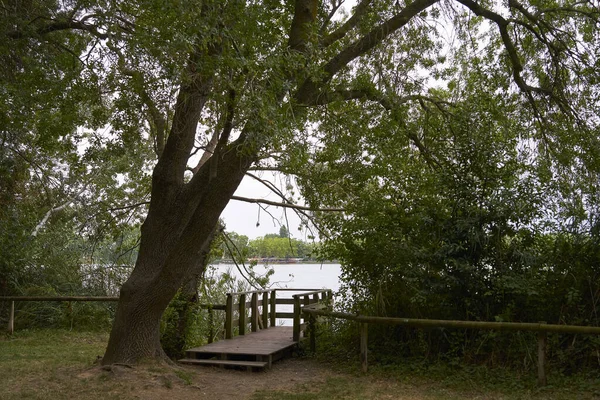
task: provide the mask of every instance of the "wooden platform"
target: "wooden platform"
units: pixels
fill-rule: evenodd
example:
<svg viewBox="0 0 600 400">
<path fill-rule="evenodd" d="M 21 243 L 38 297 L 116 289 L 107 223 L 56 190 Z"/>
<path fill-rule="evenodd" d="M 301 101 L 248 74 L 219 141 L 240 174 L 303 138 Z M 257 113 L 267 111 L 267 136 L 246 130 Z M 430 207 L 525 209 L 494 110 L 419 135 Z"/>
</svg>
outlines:
<svg viewBox="0 0 600 400">
<path fill-rule="evenodd" d="M 209 365 L 233 366 L 258 369 L 271 367 L 272 362 L 276 361 L 290 354 L 297 343 L 293 341 L 293 327 L 278 326 L 270 328 L 223 340 L 203 346 L 186 350 L 187 358 L 178 361 L 183 363 Z"/>
</svg>

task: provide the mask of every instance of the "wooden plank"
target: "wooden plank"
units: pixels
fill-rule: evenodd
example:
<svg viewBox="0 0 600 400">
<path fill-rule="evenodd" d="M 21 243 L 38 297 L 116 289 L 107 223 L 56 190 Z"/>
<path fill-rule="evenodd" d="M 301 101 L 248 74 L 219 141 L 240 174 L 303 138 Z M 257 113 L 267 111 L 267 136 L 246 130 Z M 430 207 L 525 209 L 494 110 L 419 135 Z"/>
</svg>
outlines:
<svg viewBox="0 0 600 400">
<path fill-rule="evenodd" d="M 311 315 L 308 319 L 309 321 L 309 326 L 308 331 L 309 329 L 310 350 L 314 353 L 316 350 L 316 317 Z"/>
<path fill-rule="evenodd" d="M 105 296 L 0 296 L 0 301 L 72 301 L 111 302 L 115 302 L 119 301 L 119 297 Z"/>
<path fill-rule="evenodd" d="M 268 328 L 269 321 L 268 308 L 269 301 L 268 296 L 268 292 L 264 292 L 262 297 L 262 301 L 260 302 L 262 305 L 262 324 L 261 329 L 265 329 Z"/>
<path fill-rule="evenodd" d="M 270 306 L 270 323 L 271 327 L 276 326 L 276 298 L 276 290 L 272 290 L 274 291 L 271 291 Z"/>
<path fill-rule="evenodd" d="M 226 307 L 225 330 L 225 335 L 226 339 L 229 339 L 233 337 L 233 323 L 232 325 L 233 317 L 233 299 L 231 294 L 227 294 L 226 303 Z"/>
<path fill-rule="evenodd" d="M 292 298 L 279 298 L 276 300 L 277 304 L 286 305 L 293 305 L 294 303 L 294 299 Z"/>
<path fill-rule="evenodd" d="M 502 331 L 527 331 L 557 333 L 596 334 L 600 334 L 600 327 L 596 326 L 581 326 L 532 323 L 502 322 L 492 322 L 449 320 L 419 319 L 367 316 L 338 312 L 306 309 L 303 313 L 325 316 L 366 323 L 386 324 L 422 328 L 447 328 L 470 329 L 495 330 Z"/>
<path fill-rule="evenodd" d="M 245 335 L 246 325 L 246 300 L 245 302 L 246 295 L 244 294 L 240 294 L 239 299 L 239 325 L 238 323 L 239 331 L 239 335 Z"/>
<path fill-rule="evenodd" d="M 257 332 L 258 328 L 258 293 L 252 293 L 251 302 L 251 328 L 252 332 Z"/>
<path fill-rule="evenodd" d="M 273 327 L 269 329 L 259 331 L 255 333 L 249 333 L 243 336 L 237 336 L 232 339 L 223 340 L 195 348 L 187 350 L 188 357 L 193 358 L 196 353 L 196 358 L 206 358 L 214 356 L 216 354 L 230 354 L 256 356 L 266 356 L 278 353 L 295 346 L 297 344 L 293 340 L 293 331 L 291 327 Z"/>
<path fill-rule="evenodd" d="M 268 361 L 256 361 L 234 360 L 208 359 L 179 359 L 178 362 L 187 364 L 202 365 L 234 366 L 264 368 L 269 365 Z"/>
<path fill-rule="evenodd" d="M 276 316 L 276 318 L 285 319 L 292 319 L 294 318 L 294 314 L 293 312 L 289 313 L 281 312 L 279 312 L 275 314 Z"/>
<path fill-rule="evenodd" d="M 300 339 L 300 333 L 301 329 L 300 324 L 300 318 L 301 308 L 300 297 L 299 295 L 295 295 L 294 297 L 293 295 L 294 301 L 293 324 L 293 340 L 297 343 Z"/>
</svg>

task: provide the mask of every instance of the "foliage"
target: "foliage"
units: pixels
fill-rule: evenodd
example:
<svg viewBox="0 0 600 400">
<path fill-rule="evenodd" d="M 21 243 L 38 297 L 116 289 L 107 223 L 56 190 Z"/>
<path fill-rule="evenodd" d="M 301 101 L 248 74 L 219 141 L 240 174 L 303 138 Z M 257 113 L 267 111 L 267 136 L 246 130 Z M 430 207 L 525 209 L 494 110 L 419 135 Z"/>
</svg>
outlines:
<svg viewBox="0 0 600 400">
<path fill-rule="evenodd" d="M 431 301 L 440 306 L 435 312 L 444 316 L 446 304 L 471 317 L 512 315 L 508 303 L 499 309 L 483 310 L 469 301 L 499 287 L 519 301 L 537 289 L 514 278 L 531 270 L 538 287 L 547 268 L 528 259 L 546 235 L 581 234 L 595 222 L 598 161 L 599 49 L 597 0 L 478 2 L 470 0 L 361 1 L 345 12 L 340 1 L 180 1 L 135 0 L 126 2 L 11 2 L 0 10 L 1 59 L 0 90 L 6 100 L 0 107 L 3 181 L 10 181 L 2 200 L 12 204 L 3 218 L 10 222 L 2 240 L 13 244 L 25 231 L 37 233 L 48 222 L 45 217 L 65 210 L 66 230 L 100 241 L 119 232 L 124 224 L 138 225 L 146 213 L 136 265 L 126 286 L 105 362 L 128 362 L 160 354 L 155 325 L 171 299 L 198 266 L 197 256 L 207 248 L 221 212 L 250 169 L 277 169 L 295 175 L 309 206 L 296 208 L 304 217 L 318 221 L 322 235 L 332 238 L 324 252 L 344 260 L 348 280 L 360 299 L 370 297 L 374 309 L 390 308 L 388 288 L 409 300 L 404 307 L 418 313 Z M 26 264 L 18 251 L 0 266 L 2 273 L 18 275 Z M 26 196 L 32 208 L 22 213 L 14 187 Z M 345 209 L 334 216 L 322 215 L 322 208 Z M 284 203 L 291 203 L 288 194 L 277 191 Z M 14 279 L 1 278 L 0 285 L 13 285 Z M 157 306 L 142 306 L 151 295 Z"/>
<path fill-rule="evenodd" d="M 593 152 L 574 155 L 570 148 L 580 146 L 581 133 L 567 127 L 561 137 L 563 148 L 552 148 L 550 155 L 543 151 L 549 144 L 535 136 L 546 134 L 548 127 L 537 127 L 535 111 L 522 106 L 515 93 L 495 90 L 510 85 L 507 77 L 484 62 L 493 52 L 479 58 L 468 45 L 455 55 L 457 90 L 435 90 L 440 101 L 417 110 L 408 107 L 393 118 L 377 109 L 370 111 L 366 143 L 338 127 L 356 122 L 360 107 L 331 110 L 339 120 L 325 128 L 331 134 L 322 138 L 324 145 L 314 154 L 316 175 L 303 177 L 302 189 L 315 207 L 343 205 L 344 215 L 322 215 L 319 220 L 330 235 L 323 247 L 325 257 L 340 259 L 343 265 L 342 306 L 354 312 L 401 317 L 464 320 L 537 322 L 580 325 L 600 325 L 597 307 L 600 296 L 599 244 L 596 226 L 598 187 L 590 182 L 597 180 L 600 161 Z M 430 360 L 440 359 L 472 361 L 491 365 L 509 363 L 532 367 L 535 342 L 531 336 L 467 331 L 427 331 L 373 327 L 374 349 L 384 363 L 392 361 L 385 355 L 423 356 Z M 597 368 L 598 341 L 594 337 L 571 342 L 566 336 L 553 337 L 549 355 L 566 369 L 573 370 L 582 365 Z M 589 135 L 597 137 L 597 123 L 592 120 Z"/>
<path fill-rule="evenodd" d="M 260 237 L 250 241 L 248 245 L 250 249 L 249 253 L 251 257 L 270 258 L 295 258 L 310 259 L 313 253 L 315 246 L 314 244 L 305 242 L 301 240 L 285 237 L 275 236 L 277 237 L 269 237 L 266 234 L 264 237 Z"/>
</svg>

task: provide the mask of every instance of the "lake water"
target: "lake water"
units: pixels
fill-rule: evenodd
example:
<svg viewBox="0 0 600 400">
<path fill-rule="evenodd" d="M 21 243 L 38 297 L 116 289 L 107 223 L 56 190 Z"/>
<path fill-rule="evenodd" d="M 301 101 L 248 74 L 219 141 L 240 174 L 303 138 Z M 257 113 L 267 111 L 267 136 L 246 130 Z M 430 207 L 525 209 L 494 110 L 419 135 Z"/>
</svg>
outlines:
<svg viewBox="0 0 600 400">
<path fill-rule="evenodd" d="M 270 288 L 278 289 L 276 288 L 320 289 L 326 288 L 334 291 L 334 293 L 339 289 L 340 285 L 339 279 L 341 271 L 341 264 L 272 264 L 268 265 L 258 265 L 254 268 L 255 272 L 262 275 L 272 268 L 275 272 L 270 278 Z M 228 271 L 239 279 L 241 276 L 235 265 L 229 264 L 216 264 L 218 274 Z M 278 312 L 293 312 L 293 306 L 291 305 L 277 305 Z M 277 319 L 277 325 L 291 326 L 293 321 L 289 319 Z M 278 292 L 277 297 L 285 297 L 290 298 L 295 292 L 287 292 Z"/>
<path fill-rule="evenodd" d="M 277 264 L 259 265 L 254 268 L 255 272 L 262 275 L 266 273 L 268 269 L 273 269 L 274 273 L 270 278 L 270 287 L 275 288 L 291 288 L 314 289 L 320 289 L 324 288 L 331 289 L 335 292 L 339 289 L 340 285 L 339 279 L 341 271 L 341 264 Z M 217 271 L 221 273 L 230 270 L 233 275 L 240 278 L 240 274 L 234 264 L 217 264 Z"/>
</svg>

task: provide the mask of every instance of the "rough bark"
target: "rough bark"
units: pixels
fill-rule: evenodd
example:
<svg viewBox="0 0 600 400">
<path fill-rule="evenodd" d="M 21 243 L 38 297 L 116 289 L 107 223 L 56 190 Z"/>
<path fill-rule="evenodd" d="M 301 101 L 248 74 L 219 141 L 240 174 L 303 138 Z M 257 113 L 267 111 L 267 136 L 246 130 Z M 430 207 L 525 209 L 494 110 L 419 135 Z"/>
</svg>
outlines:
<svg viewBox="0 0 600 400">
<path fill-rule="evenodd" d="M 177 291 L 193 271 L 202 255 L 208 248 L 212 234 L 222 212 L 256 157 L 261 144 L 247 139 L 259 136 L 254 130 L 261 130 L 261 120 L 249 120 L 238 139 L 228 144 L 231 120 L 234 111 L 229 109 L 224 128 L 214 153 L 196 169 L 191 182 L 185 183 L 183 177 L 194 142 L 198 121 L 204 106 L 210 95 L 215 72 L 211 67 L 210 59 L 218 56 L 221 51 L 220 45 L 203 47 L 202 53 L 191 55 L 186 73 L 189 78 L 184 80 L 180 88 L 170 133 L 153 173 L 151 202 L 148 215 L 142 227 L 140 248 L 135 268 L 131 276 L 121 289 L 121 298 L 103 364 L 124 363 L 134 364 L 146 358 L 167 358 L 160 344 L 160 317 Z M 367 52 L 392 32 L 402 27 L 415 15 L 438 0 L 417 0 L 400 13 L 345 49 L 322 66 L 325 74 L 322 84 L 326 82 L 346 63 Z M 302 53 L 308 51 L 307 42 L 315 40 L 312 34 L 318 2 L 314 0 L 297 0 L 288 42 L 290 49 Z M 319 92 L 316 82 L 309 81 L 299 82 L 294 97 L 300 105 L 308 105 Z M 273 100 L 280 103 L 286 94 L 284 88 L 280 93 L 274 93 Z M 284 73 L 291 80 L 296 79 L 293 73 Z M 214 43 L 222 43 L 222 38 L 217 37 Z"/>
</svg>

